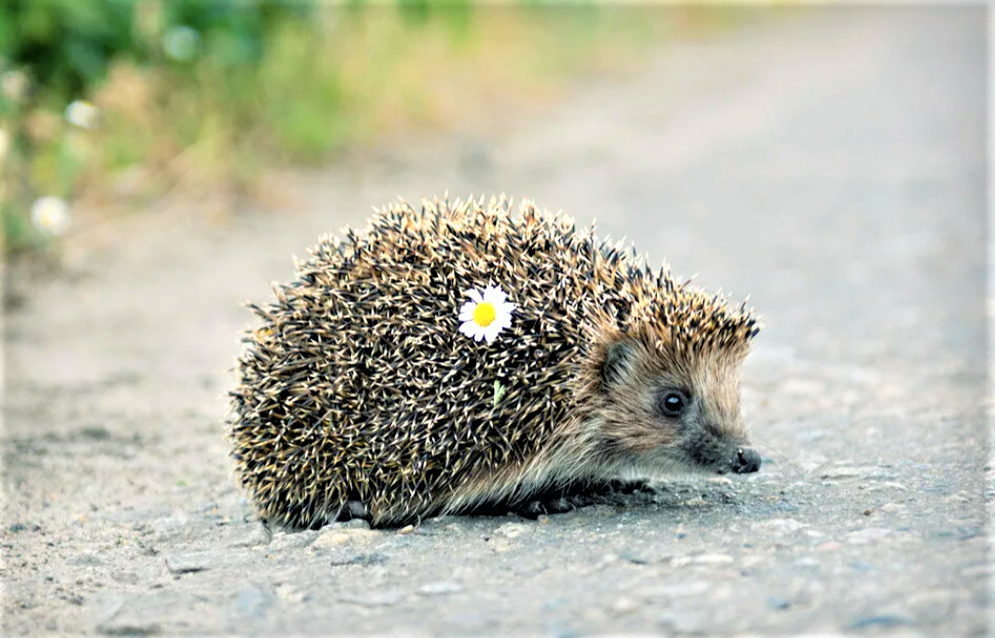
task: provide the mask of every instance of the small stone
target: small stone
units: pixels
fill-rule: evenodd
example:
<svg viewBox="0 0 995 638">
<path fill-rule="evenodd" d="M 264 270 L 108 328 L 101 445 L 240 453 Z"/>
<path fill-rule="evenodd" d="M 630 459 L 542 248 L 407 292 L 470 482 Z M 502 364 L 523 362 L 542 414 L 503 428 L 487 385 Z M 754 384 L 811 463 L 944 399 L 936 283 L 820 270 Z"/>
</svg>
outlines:
<svg viewBox="0 0 995 638">
<path fill-rule="evenodd" d="M 620 557 L 616 554 L 612 553 L 606 553 L 598 560 L 597 565 L 600 568 L 604 567 L 618 561 Z"/>
<path fill-rule="evenodd" d="M 379 553 L 363 553 L 359 554 L 355 554 L 344 557 L 333 558 L 330 563 L 331 566 L 358 565 L 366 566 L 385 563 L 387 560 L 387 556 Z"/>
<path fill-rule="evenodd" d="M 439 595 L 455 593 L 462 591 L 463 589 L 462 585 L 453 582 L 441 581 L 442 582 L 429 583 L 418 588 L 417 592 L 426 595 Z"/>
<path fill-rule="evenodd" d="M 379 538 L 383 533 L 367 529 L 325 528 L 310 546 L 312 550 L 320 550 L 332 547 L 355 543 L 362 544 L 367 544 Z"/>
<path fill-rule="evenodd" d="M 827 542 L 820 544 L 817 548 L 818 551 L 831 551 L 841 548 L 842 544 L 836 541 L 827 541 Z"/>
<path fill-rule="evenodd" d="M 866 528 L 854 531 L 847 534 L 847 542 L 850 544 L 866 544 L 879 541 L 891 535 L 892 531 L 886 528 Z"/>
<path fill-rule="evenodd" d="M 780 518 L 776 519 L 772 519 L 759 523 L 757 527 L 779 534 L 787 534 L 792 533 L 808 526 L 808 525 L 797 520 L 793 519 L 787 519 Z"/>
<path fill-rule="evenodd" d="M 777 610 L 783 610 L 788 609 L 791 605 L 790 601 L 786 599 L 782 598 L 771 597 L 767 599 L 767 606 L 772 609 Z"/>
<path fill-rule="evenodd" d="M 820 478 L 833 480 L 855 478 L 865 476 L 867 473 L 866 469 L 854 467 L 838 467 L 825 470 L 820 474 Z"/>
<path fill-rule="evenodd" d="M 860 617 L 845 627 L 850 630 L 857 630 L 872 627 L 878 627 L 891 628 L 899 626 L 912 626 L 916 624 L 912 619 L 905 616 L 889 614 Z"/>
<path fill-rule="evenodd" d="M 718 554 L 704 554 L 696 556 L 678 556 L 672 559 L 671 564 L 677 567 L 685 566 L 690 564 L 709 565 L 713 565 L 728 564 L 734 562 L 733 556 Z"/>
<path fill-rule="evenodd" d="M 347 529 L 352 529 L 371 530 L 371 525 L 367 520 L 360 518 L 354 518 L 350 520 L 342 523 L 341 522 L 341 527 Z"/>
<path fill-rule="evenodd" d="M 273 534 L 272 538 L 267 548 L 268 552 L 279 552 L 289 550 L 302 549 L 311 545 L 319 535 L 319 531 L 315 530 L 307 530 L 298 532 L 291 532 L 279 531 Z"/>
<path fill-rule="evenodd" d="M 162 633 L 161 627 L 156 621 L 149 619 L 147 614 L 139 610 L 134 603 L 134 599 L 115 597 L 98 606 L 97 613 L 96 633 L 121 636 L 148 636 Z"/>
<path fill-rule="evenodd" d="M 700 596 L 714 589 L 714 584 L 707 581 L 682 581 L 678 582 L 644 586 L 640 590 L 640 594 L 644 599 L 663 600 L 670 600 L 678 598 L 686 598 Z"/>
<path fill-rule="evenodd" d="M 209 551 L 194 552 L 179 554 L 173 554 L 165 557 L 165 562 L 168 569 L 171 573 L 176 574 L 193 573 L 207 570 L 217 564 L 219 556 L 217 552 Z"/>
<path fill-rule="evenodd" d="M 240 524 L 232 527 L 230 546 L 239 548 L 248 547 L 254 547 L 268 544 L 272 538 L 272 533 L 261 523 L 256 523 L 244 525 Z"/>
<path fill-rule="evenodd" d="M 414 525 L 410 524 L 398 529 L 396 533 L 402 535 L 406 534 L 410 534 L 415 531 Z"/>
<path fill-rule="evenodd" d="M 289 584 L 280 584 L 275 589 L 275 594 L 280 599 L 292 603 L 301 603 L 309 597 L 307 593 Z"/>
<path fill-rule="evenodd" d="M 181 514 L 176 516 L 162 517 L 152 520 L 150 524 L 153 532 L 152 541 L 157 544 L 174 540 L 191 532 L 191 527 L 187 516 Z M 120 515 L 110 518 L 116 522 L 126 522 L 141 521 L 145 519 L 137 512 L 130 512 L 133 516 Z"/>
<path fill-rule="evenodd" d="M 405 592 L 398 590 L 384 590 L 348 595 L 339 598 L 339 601 L 349 603 L 355 604 L 366 607 L 382 607 L 391 606 L 403 600 L 406 596 Z"/>
<path fill-rule="evenodd" d="M 710 483 L 722 485 L 732 485 L 733 481 L 729 478 L 724 476 L 716 476 L 714 477 L 709 477 L 705 480 Z"/>
<path fill-rule="evenodd" d="M 40 526 L 36 524 L 30 525 L 22 523 L 15 523 L 8 527 L 8 531 L 12 533 L 16 533 L 28 530 L 29 529 L 36 532 L 40 530 Z"/>
<path fill-rule="evenodd" d="M 698 564 L 709 565 L 729 564 L 734 562 L 734 558 L 730 555 L 714 554 L 705 554 L 695 557 L 694 562 Z"/>
<path fill-rule="evenodd" d="M 504 523 L 495 530 L 495 534 L 503 536 L 509 539 L 513 539 L 528 531 L 531 527 L 521 523 Z"/>
<path fill-rule="evenodd" d="M 640 606 L 637 600 L 627 597 L 619 597 L 610 606 L 611 610 L 618 614 L 627 614 L 637 610 Z"/>
<path fill-rule="evenodd" d="M 71 558 L 66 561 L 67 565 L 82 566 L 96 566 L 104 564 L 104 561 L 97 557 L 89 554 L 86 554 Z"/>
<path fill-rule="evenodd" d="M 627 552 L 623 552 L 617 556 L 618 558 L 632 564 L 639 565 L 646 565 L 650 563 L 650 559 L 643 556 L 637 555 Z"/>
<path fill-rule="evenodd" d="M 904 505 L 889 502 L 881 506 L 879 510 L 883 512 L 892 513 L 901 511 L 905 509 Z"/>
<path fill-rule="evenodd" d="M 187 517 L 181 514 L 174 516 L 172 508 L 164 504 L 135 508 L 129 507 L 121 511 L 110 510 L 102 514 L 112 522 L 125 524 L 137 522 L 150 522 L 154 525 L 165 522 L 170 527 L 181 527 L 186 525 Z"/>
<path fill-rule="evenodd" d="M 874 512 L 874 508 L 869 508 L 865 510 L 862 513 L 863 516 L 870 516 Z"/>
</svg>

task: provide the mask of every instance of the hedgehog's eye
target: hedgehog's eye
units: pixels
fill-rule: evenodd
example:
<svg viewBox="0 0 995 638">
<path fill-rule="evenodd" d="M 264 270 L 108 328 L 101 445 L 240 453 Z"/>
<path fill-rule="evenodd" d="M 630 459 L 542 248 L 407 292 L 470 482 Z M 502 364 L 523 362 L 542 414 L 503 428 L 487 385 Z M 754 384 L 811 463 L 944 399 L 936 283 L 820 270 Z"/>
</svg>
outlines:
<svg viewBox="0 0 995 638">
<path fill-rule="evenodd" d="M 660 395 L 659 406 L 660 411 L 665 417 L 677 418 L 682 415 L 688 403 L 688 398 L 683 392 L 677 391 L 666 391 Z"/>
</svg>

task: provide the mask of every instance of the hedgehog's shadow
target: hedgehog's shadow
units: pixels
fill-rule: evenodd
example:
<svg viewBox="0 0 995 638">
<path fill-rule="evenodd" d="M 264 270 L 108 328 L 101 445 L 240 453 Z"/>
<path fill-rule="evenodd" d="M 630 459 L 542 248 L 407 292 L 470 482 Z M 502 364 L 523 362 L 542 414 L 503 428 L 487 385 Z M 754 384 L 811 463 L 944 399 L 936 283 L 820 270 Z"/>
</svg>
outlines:
<svg viewBox="0 0 995 638">
<path fill-rule="evenodd" d="M 503 517 L 510 514 L 533 520 L 543 515 L 564 513 L 594 505 L 605 505 L 624 508 L 643 506 L 658 502 L 659 491 L 644 481 L 628 481 L 614 480 L 600 483 L 576 482 L 561 486 L 518 500 L 485 501 L 453 513 L 459 516 Z M 373 524 L 361 503 L 349 503 L 338 512 L 333 522 L 344 522 L 361 518 Z M 375 527 L 389 529 L 419 524 L 425 519 L 440 513 L 431 512 L 421 517 L 404 517 L 377 523 Z"/>
<path fill-rule="evenodd" d="M 595 505 L 606 505 L 614 507 L 627 507 L 653 504 L 658 492 L 645 481 L 628 481 L 614 480 L 600 483 L 581 482 L 573 483 L 535 495 L 521 501 L 486 503 L 482 503 L 462 512 L 463 515 L 480 516 L 504 516 L 510 513 L 533 520 L 543 515 L 564 513 Z"/>
</svg>

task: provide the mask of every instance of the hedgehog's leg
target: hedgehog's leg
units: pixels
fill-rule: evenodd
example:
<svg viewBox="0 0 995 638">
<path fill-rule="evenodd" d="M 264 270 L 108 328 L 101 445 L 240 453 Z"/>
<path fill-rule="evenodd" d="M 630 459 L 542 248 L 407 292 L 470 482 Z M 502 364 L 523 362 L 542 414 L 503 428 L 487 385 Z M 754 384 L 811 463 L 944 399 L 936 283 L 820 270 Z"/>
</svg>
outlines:
<svg viewBox="0 0 995 638">
<path fill-rule="evenodd" d="M 363 519 L 368 521 L 371 519 L 371 515 L 365 503 L 357 500 L 348 500 L 341 503 L 335 511 L 327 516 L 326 522 L 346 522 L 353 519 Z"/>
</svg>

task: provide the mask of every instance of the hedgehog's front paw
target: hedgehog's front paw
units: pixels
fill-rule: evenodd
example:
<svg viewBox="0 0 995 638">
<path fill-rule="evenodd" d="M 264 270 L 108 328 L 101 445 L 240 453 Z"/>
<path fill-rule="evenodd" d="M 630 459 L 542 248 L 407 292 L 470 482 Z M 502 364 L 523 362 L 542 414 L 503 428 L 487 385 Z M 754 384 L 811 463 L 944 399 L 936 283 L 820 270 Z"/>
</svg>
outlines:
<svg viewBox="0 0 995 638">
<path fill-rule="evenodd" d="M 336 513 L 328 518 L 328 522 L 346 522 L 353 519 L 359 519 L 370 520 L 370 514 L 366 504 L 361 501 L 350 500 L 343 503 Z"/>
</svg>

